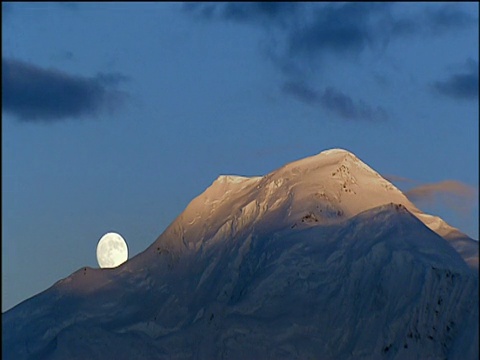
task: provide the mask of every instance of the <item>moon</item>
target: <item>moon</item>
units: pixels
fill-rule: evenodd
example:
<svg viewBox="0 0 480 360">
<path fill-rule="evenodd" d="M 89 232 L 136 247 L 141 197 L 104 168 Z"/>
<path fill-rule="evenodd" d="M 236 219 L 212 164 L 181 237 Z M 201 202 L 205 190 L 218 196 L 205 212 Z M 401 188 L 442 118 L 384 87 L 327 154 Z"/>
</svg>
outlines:
<svg viewBox="0 0 480 360">
<path fill-rule="evenodd" d="M 98 263 L 101 268 L 113 268 L 118 266 L 125 262 L 128 258 L 128 248 L 126 242 L 120 234 L 113 232 L 109 232 L 102 236 L 98 243 L 96 252 L 97 258 Z"/>
</svg>

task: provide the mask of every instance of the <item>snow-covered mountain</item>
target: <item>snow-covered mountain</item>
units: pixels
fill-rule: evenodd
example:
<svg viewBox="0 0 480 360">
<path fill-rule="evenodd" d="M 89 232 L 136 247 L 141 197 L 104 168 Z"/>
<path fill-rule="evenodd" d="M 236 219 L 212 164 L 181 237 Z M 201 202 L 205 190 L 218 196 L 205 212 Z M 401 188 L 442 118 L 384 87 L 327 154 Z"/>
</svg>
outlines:
<svg viewBox="0 0 480 360">
<path fill-rule="evenodd" d="M 334 149 L 289 164 L 263 177 L 220 176 L 207 190 L 192 201 L 182 213 L 148 249 L 115 269 L 82 268 L 45 291 L 2 314 L 3 356 L 8 359 L 168 359 L 199 358 L 255 359 L 308 358 L 335 359 L 383 358 L 402 359 L 478 359 L 478 243 L 438 218 L 421 212 L 394 186 L 352 154 L 344 150 Z"/>
</svg>

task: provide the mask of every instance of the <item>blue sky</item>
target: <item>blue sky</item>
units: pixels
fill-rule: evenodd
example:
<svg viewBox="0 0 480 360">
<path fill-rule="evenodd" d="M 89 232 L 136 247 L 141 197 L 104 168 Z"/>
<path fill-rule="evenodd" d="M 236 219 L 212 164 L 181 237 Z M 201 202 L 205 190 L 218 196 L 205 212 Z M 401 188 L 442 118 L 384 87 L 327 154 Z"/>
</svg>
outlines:
<svg viewBox="0 0 480 360">
<path fill-rule="evenodd" d="M 150 245 L 195 196 L 204 191 L 220 174 L 263 175 L 284 164 L 335 147 L 346 148 L 405 191 L 422 210 L 436 215 L 478 240 L 478 119 L 478 3 L 345 3 L 215 3 L 2 3 L 2 312 L 32 296 L 83 266 L 97 267 L 95 252 L 98 239 L 109 230 L 121 233 L 129 244 L 130 256 L 136 255 Z"/>
</svg>

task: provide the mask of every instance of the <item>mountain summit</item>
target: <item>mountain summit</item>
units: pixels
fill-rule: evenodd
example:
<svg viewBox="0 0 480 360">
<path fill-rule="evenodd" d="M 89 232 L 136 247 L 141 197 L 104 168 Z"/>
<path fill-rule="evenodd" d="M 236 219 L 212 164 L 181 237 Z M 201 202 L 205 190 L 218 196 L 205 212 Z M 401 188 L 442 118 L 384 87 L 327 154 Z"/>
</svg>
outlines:
<svg viewBox="0 0 480 360">
<path fill-rule="evenodd" d="M 478 275 L 472 268 L 478 267 L 478 243 L 436 217 L 421 212 L 394 186 L 347 150 L 333 149 L 286 165 L 262 177 L 220 176 L 182 212 L 149 248 L 115 269 L 83 268 L 2 315 L 3 355 L 5 359 L 153 359 L 211 359 L 220 358 L 237 359 L 328 358 L 457 359 L 478 358 Z"/>
<path fill-rule="evenodd" d="M 156 241 L 151 247 L 168 245 L 174 248 L 196 249 L 243 232 L 251 232 L 255 230 L 276 231 L 287 227 L 302 229 L 310 226 L 338 224 L 364 211 L 390 203 L 402 204 L 428 227 L 441 236 L 447 238 L 456 249 L 473 268 L 478 269 L 478 243 L 448 224 L 439 217 L 426 214 L 419 210 L 402 192 L 350 152 L 342 149 L 331 149 L 310 157 L 290 163 L 262 177 L 247 177 L 228 175 L 219 176 L 207 190 L 192 201 L 185 210 Z"/>
</svg>

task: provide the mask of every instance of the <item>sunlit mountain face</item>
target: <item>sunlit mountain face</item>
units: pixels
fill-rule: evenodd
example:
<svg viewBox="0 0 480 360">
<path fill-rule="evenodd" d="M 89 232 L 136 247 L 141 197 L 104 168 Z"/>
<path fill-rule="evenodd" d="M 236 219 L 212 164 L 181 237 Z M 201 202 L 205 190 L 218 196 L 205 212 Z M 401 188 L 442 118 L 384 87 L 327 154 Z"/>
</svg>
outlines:
<svg viewBox="0 0 480 360">
<path fill-rule="evenodd" d="M 102 269 L 83 268 L 2 315 L 3 355 L 5 359 L 217 359 L 304 359 L 309 358 L 332 359 L 474 359 L 478 358 L 478 243 L 440 219 L 419 210 L 393 185 L 351 153 L 339 148 L 288 164 L 262 177 L 221 176 L 196 198 L 146 250 L 118 267 Z"/>
</svg>

